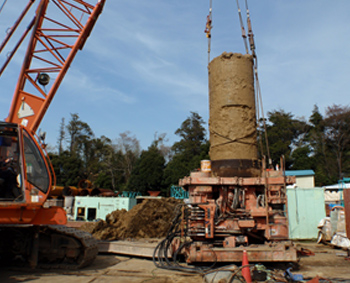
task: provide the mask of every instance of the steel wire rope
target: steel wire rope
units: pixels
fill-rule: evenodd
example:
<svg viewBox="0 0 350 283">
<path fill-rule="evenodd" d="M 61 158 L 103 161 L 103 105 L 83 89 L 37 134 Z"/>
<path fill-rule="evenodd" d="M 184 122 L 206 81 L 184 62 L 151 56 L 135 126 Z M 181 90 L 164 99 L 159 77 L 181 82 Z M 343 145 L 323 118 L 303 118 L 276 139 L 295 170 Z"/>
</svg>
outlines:
<svg viewBox="0 0 350 283">
<path fill-rule="evenodd" d="M 259 81 L 258 72 L 258 62 L 257 57 L 255 57 L 254 62 L 255 68 L 254 66 L 255 80 L 257 95 L 257 109 L 261 108 L 262 121 L 264 130 L 264 134 L 265 138 L 266 149 L 269 165 L 271 166 L 272 163 L 271 158 L 269 146 L 267 128 L 266 121 L 264 113 L 262 98 L 261 89 Z M 263 152 L 262 137 L 261 139 L 260 137 L 261 146 L 262 154 Z M 258 122 L 260 119 L 260 117 L 258 117 Z M 260 114 L 259 112 L 258 110 L 258 114 Z M 261 133 L 259 133 L 260 135 L 261 137 Z"/>
<path fill-rule="evenodd" d="M 260 119 L 260 109 L 261 107 L 261 112 L 263 127 L 264 128 L 265 142 L 267 155 L 269 166 L 273 165 L 272 164 L 269 147 L 267 130 L 266 121 L 264 114 L 262 99 L 261 89 L 258 74 L 258 61 L 256 52 L 256 48 L 254 40 L 254 36 L 252 26 L 249 8 L 248 7 L 248 0 L 245 0 L 245 4 L 247 21 L 248 32 L 249 44 L 252 55 L 254 59 L 254 71 L 256 95 L 257 111 L 257 121 L 261 120 Z M 259 132 L 261 145 L 260 144 L 262 156 L 263 154 L 263 148 L 261 134 Z"/>
<path fill-rule="evenodd" d="M 248 34 L 250 50 L 251 50 L 253 57 L 256 57 L 255 50 L 254 34 L 253 34 L 251 21 L 250 18 L 250 14 L 248 6 L 248 4 L 247 0 L 245 0 L 246 11 L 247 17 L 247 22 Z"/>
<path fill-rule="evenodd" d="M 210 0 L 209 3 L 209 13 L 207 17 L 206 28 L 204 32 L 205 32 L 208 39 L 208 66 L 210 62 L 211 43 L 211 38 L 212 20 L 212 0 Z"/>
<path fill-rule="evenodd" d="M 260 120 L 263 119 L 265 119 L 260 117 L 260 109 L 259 104 L 260 106 L 259 99 L 259 93 L 257 90 L 257 94 L 255 98 L 256 108 L 256 112 L 257 116 L 256 118 L 258 130 L 258 135 L 260 152 L 262 157 L 265 156 L 263 142 L 263 138 L 261 124 L 262 122 L 262 126 L 264 129 L 264 120 Z M 256 78 L 255 81 L 255 89 L 257 89 L 260 87 L 256 85 Z"/>
<path fill-rule="evenodd" d="M 246 32 L 244 26 L 241 10 L 239 4 L 239 0 L 236 0 L 237 6 L 239 17 L 240 24 L 241 26 L 242 36 L 246 51 L 247 55 L 249 52 L 247 38 Z"/>
<path fill-rule="evenodd" d="M 7 2 L 7 0 L 4 0 L 1 6 L 0 7 L 0 15 L 4 7 Z"/>
<path fill-rule="evenodd" d="M 250 14 L 247 0 L 245 0 L 247 18 L 248 34 L 251 52 L 254 59 L 254 65 L 255 87 L 257 95 L 256 99 L 257 99 L 257 108 L 258 110 L 260 105 L 262 114 L 262 119 L 265 135 L 265 142 L 267 153 L 268 163 L 268 167 L 270 168 L 272 167 L 272 163 L 269 148 L 267 131 L 266 122 L 264 115 L 263 105 L 262 100 L 261 89 L 259 81 L 258 72 L 258 62 L 257 55 L 255 51 L 256 47 L 255 47 L 253 30 L 252 29 L 252 24 L 250 18 Z M 265 201 L 267 201 L 268 197 L 269 184 L 265 183 Z M 266 222 L 268 223 L 269 219 L 268 212 L 266 218 Z M 268 180 L 266 177 L 267 171 L 265 171 L 265 176 L 266 180 Z M 263 152 L 263 147 L 261 144 L 261 149 Z"/>
</svg>

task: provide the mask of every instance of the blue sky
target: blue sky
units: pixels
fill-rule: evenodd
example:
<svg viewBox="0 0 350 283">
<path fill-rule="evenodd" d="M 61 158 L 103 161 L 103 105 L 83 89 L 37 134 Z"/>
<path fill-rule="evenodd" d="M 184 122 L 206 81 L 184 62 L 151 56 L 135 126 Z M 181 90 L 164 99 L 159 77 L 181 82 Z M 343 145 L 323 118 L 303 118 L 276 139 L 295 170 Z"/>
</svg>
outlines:
<svg viewBox="0 0 350 283">
<path fill-rule="evenodd" d="M 208 107 L 207 41 L 204 31 L 210 0 L 147 1 L 131 0 L 125 1 L 107 0 L 103 11 L 83 50 L 78 53 L 41 124 L 41 129 L 47 132 L 47 141 L 52 147 L 56 146 L 61 119 L 70 120 L 70 113 L 77 113 L 81 120 L 89 124 L 97 137 L 104 135 L 115 141 L 124 131 L 129 131 L 139 139 L 143 150 L 150 145 L 156 133 L 166 133 L 169 146 L 179 139 L 174 133 L 192 111 L 199 113 L 207 124 L 209 118 Z M 259 75 L 265 114 L 270 110 L 282 109 L 299 117 L 309 118 L 315 103 L 323 114 L 325 108 L 334 104 L 349 105 L 348 92 L 349 71 L 350 23 L 348 17 L 350 1 L 346 0 L 329 1 L 323 0 L 248 0 L 259 63 Z M 223 51 L 245 53 L 235 1 L 213 0 L 213 20 L 211 58 L 218 57 Z M 6 119 L 23 57 L 23 51 L 16 56 L 0 79 L 0 119 Z M 4 38 L 6 29 L 12 24 L 28 0 L 8 0 L 0 16 L 0 41 Z M 244 1 L 240 0 L 240 4 L 245 16 Z M 3 53 L 0 57 L 1 64 L 4 57 Z"/>
</svg>

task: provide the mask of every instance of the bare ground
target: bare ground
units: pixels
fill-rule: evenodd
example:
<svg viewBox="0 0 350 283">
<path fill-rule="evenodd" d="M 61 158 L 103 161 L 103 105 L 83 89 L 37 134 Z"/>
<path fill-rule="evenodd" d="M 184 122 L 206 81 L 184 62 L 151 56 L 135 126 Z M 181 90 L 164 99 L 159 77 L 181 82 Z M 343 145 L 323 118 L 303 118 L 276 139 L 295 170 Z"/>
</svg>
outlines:
<svg viewBox="0 0 350 283">
<path fill-rule="evenodd" d="M 20 269 L 12 268 L 10 269 L 0 268 L 0 282 L 5 283 L 30 282 L 36 283 L 37 282 L 63 283 L 70 282 L 89 282 L 93 283 L 112 282 L 139 282 L 158 283 L 162 282 L 173 283 L 189 283 L 202 282 L 202 277 L 199 275 L 185 273 L 176 271 L 172 271 L 156 268 L 150 259 L 137 258 L 108 254 L 110 255 L 99 255 L 93 264 L 88 267 L 78 271 L 57 270 L 53 271 L 42 270 Z M 300 270 L 292 272 L 295 274 L 302 274 L 306 280 L 318 276 L 330 280 L 325 282 L 350 282 L 350 261 L 346 260 L 347 252 L 340 249 L 336 249 L 330 246 L 308 242 L 297 243 L 300 248 L 311 250 L 315 255 L 300 258 Z"/>
<path fill-rule="evenodd" d="M 156 283 L 160 282 L 175 283 L 186 283 L 203 282 L 203 277 L 199 275 L 161 269 L 157 268 L 150 259 L 110 254 L 99 254 L 94 263 L 90 266 L 79 271 L 57 270 L 20 269 L 0 267 L 0 283 L 35 282 L 44 283 L 48 282 L 52 283 L 83 282 L 95 283 L 106 282 L 141 282 Z M 144 202 L 129 211 L 119 211 L 111 213 L 106 220 L 88 225 L 84 229 L 99 239 L 118 241 L 126 238 L 130 238 L 140 242 L 146 237 L 155 240 L 164 237 L 172 220 L 172 213 L 179 203 L 171 198 L 157 202 Z M 312 242 L 297 242 L 298 249 L 310 251 L 315 255 L 302 257 L 299 262 L 299 270 L 294 270 L 292 274 L 301 274 L 306 279 L 311 279 L 317 276 L 330 280 L 325 282 L 350 282 L 350 261 L 346 259 L 347 255 L 346 251 L 329 246 Z M 269 269 L 278 269 L 277 265 L 271 265 Z M 157 235 L 152 234 L 156 229 Z"/>
<path fill-rule="evenodd" d="M 350 282 L 350 260 L 347 259 L 348 253 L 347 251 L 327 245 L 321 244 L 317 244 L 313 242 L 301 242 L 297 244 L 302 248 L 309 249 L 316 254 L 313 256 L 302 257 L 300 260 L 300 270 L 296 271 L 297 273 L 301 274 L 305 277 L 312 278 L 318 275 L 318 276 L 329 279 L 335 281 L 336 279 L 343 280 L 343 282 Z"/>
</svg>

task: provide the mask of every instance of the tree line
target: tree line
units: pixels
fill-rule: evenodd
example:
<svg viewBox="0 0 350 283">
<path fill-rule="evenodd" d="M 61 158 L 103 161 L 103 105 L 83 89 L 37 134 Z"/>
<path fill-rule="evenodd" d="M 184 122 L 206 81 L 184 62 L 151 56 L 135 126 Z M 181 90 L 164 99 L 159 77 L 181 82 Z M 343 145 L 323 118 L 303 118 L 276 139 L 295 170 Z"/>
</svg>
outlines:
<svg viewBox="0 0 350 283">
<path fill-rule="evenodd" d="M 146 150 L 141 150 L 139 140 L 129 132 L 120 133 L 117 139 L 113 141 L 106 136 L 96 137 L 88 124 L 80 120 L 79 114 L 71 114 L 70 120 L 66 124 L 64 117 L 61 121 L 56 151 L 49 150 L 49 155 L 55 172 L 57 185 L 66 186 L 77 186 L 81 180 L 89 180 L 95 187 L 111 189 L 115 191 L 136 191 L 145 195 L 150 190 L 159 190 L 164 195 L 168 195 L 170 186 L 177 185 L 179 179 L 189 175 L 191 171 L 199 169 L 201 160 L 209 158 L 209 142 L 206 137 L 205 123 L 199 113 L 191 112 L 175 132 L 181 139 L 170 146 L 166 145 L 166 134 L 155 134 L 153 142 Z M 324 117 L 315 105 L 309 119 L 297 118 L 292 114 L 281 109 L 268 112 L 266 119 L 258 121 L 258 139 L 260 157 L 267 156 L 272 166 L 280 163 L 280 156 L 284 156 L 285 168 L 289 170 L 301 170 L 310 169 L 314 170 L 316 185 L 321 186 L 335 183 L 350 173 L 350 107 L 335 105 L 326 108 Z"/>
<path fill-rule="evenodd" d="M 260 121 L 259 136 L 264 140 L 264 132 L 267 132 L 270 155 L 273 163 L 277 164 L 281 154 L 285 157 L 286 169 L 297 170 L 313 169 L 315 173 L 315 180 L 316 186 L 322 186 L 336 183 L 341 179 L 350 175 L 350 106 L 333 105 L 326 108 L 324 117 L 320 112 L 316 104 L 311 114 L 307 120 L 303 118 L 295 118 L 293 114 L 280 110 L 269 112 L 265 129 L 262 126 L 262 121 Z"/>
<path fill-rule="evenodd" d="M 154 140 L 146 150 L 141 150 L 139 140 L 129 132 L 120 133 L 117 139 L 113 141 L 105 136 L 95 137 L 92 130 L 88 124 L 80 120 L 79 114 L 72 114 L 67 124 L 63 118 L 61 122 L 57 144 L 57 152 L 49 151 L 49 155 L 55 172 L 57 185 L 66 186 L 77 186 L 81 180 L 89 180 L 96 188 L 107 188 L 117 191 L 137 191 L 144 195 L 150 190 L 161 191 L 163 195 L 168 195 L 170 186 L 178 184 L 178 180 L 189 174 L 194 169 L 199 168 L 201 159 L 208 159 L 209 143 L 207 139 L 203 119 L 196 113 L 192 112 L 175 132 L 182 139 L 171 146 L 165 145 L 166 139 L 166 134 L 155 134 Z"/>
</svg>

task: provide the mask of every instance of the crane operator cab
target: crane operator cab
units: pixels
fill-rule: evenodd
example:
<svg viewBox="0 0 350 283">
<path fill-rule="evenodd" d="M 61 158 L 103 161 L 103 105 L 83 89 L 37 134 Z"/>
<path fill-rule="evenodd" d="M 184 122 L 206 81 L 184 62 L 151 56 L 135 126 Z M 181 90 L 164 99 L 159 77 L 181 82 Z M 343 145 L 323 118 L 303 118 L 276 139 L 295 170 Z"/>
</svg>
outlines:
<svg viewBox="0 0 350 283">
<path fill-rule="evenodd" d="M 50 185 L 51 181 L 47 163 L 38 143 L 28 131 L 23 127 L 13 123 L 6 123 L 0 122 L 0 202 L 7 201 L 23 202 L 23 201 L 39 203 L 45 201 Z"/>
</svg>

